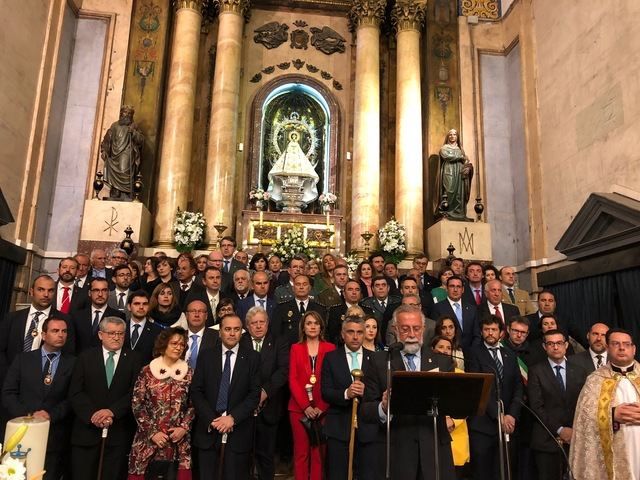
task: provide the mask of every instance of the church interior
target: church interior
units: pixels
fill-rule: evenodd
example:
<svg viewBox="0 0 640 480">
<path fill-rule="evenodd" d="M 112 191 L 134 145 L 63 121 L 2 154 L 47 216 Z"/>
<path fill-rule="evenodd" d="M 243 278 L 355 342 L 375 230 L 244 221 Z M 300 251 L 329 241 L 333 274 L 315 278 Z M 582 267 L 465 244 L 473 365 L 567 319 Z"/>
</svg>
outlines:
<svg viewBox="0 0 640 480">
<path fill-rule="evenodd" d="M 516 267 L 520 286 L 533 296 L 545 287 L 560 293 L 579 325 L 605 319 L 639 333 L 640 313 L 628 303 L 640 284 L 640 165 L 636 132 L 640 127 L 640 59 L 629 51 L 640 42 L 638 2 L 560 2 L 537 0 L 26 0 L 14 3 L 0 41 L 0 144 L 0 184 L 3 200 L 0 233 L 1 306 L 4 311 L 26 302 L 30 281 L 39 273 L 54 272 L 60 259 L 76 252 L 119 245 L 129 225 L 140 258 L 160 250 L 176 255 L 171 230 L 177 210 L 203 212 L 208 226 L 200 250 L 215 249 L 219 227 L 249 253 L 268 248 L 293 225 L 301 225 L 313 246 L 341 255 L 377 248 L 376 231 L 393 218 L 406 227 L 407 259 L 426 251 L 434 271 L 447 257 L 450 244 L 463 259 Z M 103 140 L 125 106 L 130 107 L 141 142 L 135 178 L 130 175 L 131 201 L 114 197 L 106 171 Z M 473 174 L 464 178 L 462 197 L 443 198 L 439 153 L 453 129 Z M 257 189 L 270 193 L 267 201 L 252 202 L 248 193 Z M 458 216 L 446 214 L 442 200 L 451 207 L 458 201 Z M 326 205 L 319 198 L 332 193 L 337 201 Z M 285 192 L 298 188 L 293 201 Z"/>
</svg>

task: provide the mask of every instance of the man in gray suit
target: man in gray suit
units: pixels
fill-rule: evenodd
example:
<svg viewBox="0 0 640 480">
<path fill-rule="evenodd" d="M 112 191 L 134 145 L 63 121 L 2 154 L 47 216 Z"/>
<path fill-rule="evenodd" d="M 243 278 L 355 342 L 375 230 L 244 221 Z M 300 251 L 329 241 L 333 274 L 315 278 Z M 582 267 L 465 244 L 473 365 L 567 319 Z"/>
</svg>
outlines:
<svg viewBox="0 0 640 480">
<path fill-rule="evenodd" d="M 607 351 L 606 334 L 609 328 L 605 323 L 594 323 L 587 333 L 587 338 L 589 345 L 589 349 L 571 356 L 571 361 L 585 369 L 588 374 L 607 363 Z"/>
</svg>

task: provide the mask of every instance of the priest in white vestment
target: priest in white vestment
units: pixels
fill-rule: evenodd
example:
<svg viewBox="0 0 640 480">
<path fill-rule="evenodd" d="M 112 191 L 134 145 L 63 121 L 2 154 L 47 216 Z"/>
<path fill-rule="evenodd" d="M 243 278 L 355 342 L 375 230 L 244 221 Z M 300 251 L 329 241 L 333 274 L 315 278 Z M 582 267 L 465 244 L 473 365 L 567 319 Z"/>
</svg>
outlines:
<svg viewBox="0 0 640 480">
<path fill-rule="evenodd" d="M 636 349 L 631 334 L 621 329 L 610 329 L 607 334 L 608 356 L 609 363 L 593 372 L 587 379 L 579 397 L 574 420 L 574 429 L 570 453 L 570 463 L 575 480 L 640 480 L 640 365 L 634 360 Z"/>
</svg>

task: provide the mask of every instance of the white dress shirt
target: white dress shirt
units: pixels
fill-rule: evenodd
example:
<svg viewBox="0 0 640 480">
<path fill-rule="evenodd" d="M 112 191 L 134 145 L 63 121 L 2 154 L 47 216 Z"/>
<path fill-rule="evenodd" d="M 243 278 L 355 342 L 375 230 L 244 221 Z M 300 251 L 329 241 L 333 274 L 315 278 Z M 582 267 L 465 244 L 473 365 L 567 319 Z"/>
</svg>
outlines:
<svg viewBox="0 0 640 480">
<path fill-rule="evenodd" d="M 31 305 L 28 314 L 24 332 L 23 339 L 29 334 L 30 329 L 32 320 L 36 312 L 41 312 L 44 314 L 39 316 L 37 324 L 37 329 L 38 335 L 34 337 L 31 350 L 36 350 L 40 348 L 41 340 L 42 326 L 45 320 L 50 317 L 51 307 L 50 305 L 47 309 L 41 310 L 37 309 Z"/>
</svg>

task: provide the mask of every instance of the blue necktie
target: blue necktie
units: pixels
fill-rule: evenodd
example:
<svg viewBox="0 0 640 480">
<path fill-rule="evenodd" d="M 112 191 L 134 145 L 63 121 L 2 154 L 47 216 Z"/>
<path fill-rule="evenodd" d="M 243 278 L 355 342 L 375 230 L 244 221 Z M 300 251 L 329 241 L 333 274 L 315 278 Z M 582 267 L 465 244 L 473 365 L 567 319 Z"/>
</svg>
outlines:
<svg viewBox="0 0 640 480">
<path fill-rule="evenodd" d="M 410 371 L 416 371 L 416 366 L 414 361 L 415 355 L 416 354 L 406 354 L 405 357 L 406 357 L 408 366 Z"/>
<path fill-rule="evenodd" d="M 191 335 L 192 342 L 190 355 L 189 360 L 189 364 L 192 369 L 195 369 L 197 361 L 198 353 L 198 335 L 194 334 L 195 335 Z"/>
<path fill-rule="evenodd" d="M 565 391 L 565 387 L 563 379 L 561 374 L 561 370 L 563 367 L 559 365 L 557 365 L 554 367 L 556 371 L 556 377 L 558 381 L 563 392 Z"/>
<path fill-rule="evenodd" d="M 226 357 L 222 373 L 216 405 L 216 412 L 221 413 L 227 411 L 231 372 L 231 356 L 233 353 L 233 351 L 229 350 L 225 353 Z"/>
<path fill-rule="evenodd" d="M 29 330 L 24 338 L 23 345 L 23 351 L 27 352 L 31 351 L 33 346 L 33 342 L 35 338 L 38 334 L 38 325 L 40 316 L 43 315 L 43 312 L 37 311 L 33 314 Z"/>
<path fill-rule="evenodd" d="M 453 302 L 454 308 L 454 312 L 459 324 L 461 332 L 463 329 L 463 318 L 460 303 L 456 302 L 454 304 Z"/>
<path fill-rule="evenodd" d="M 259 304 L 260 302 L 260 307 L 264 309 L 265 307 L 265 300 L 263 299 L 258 299 Z"/>
</svg>

